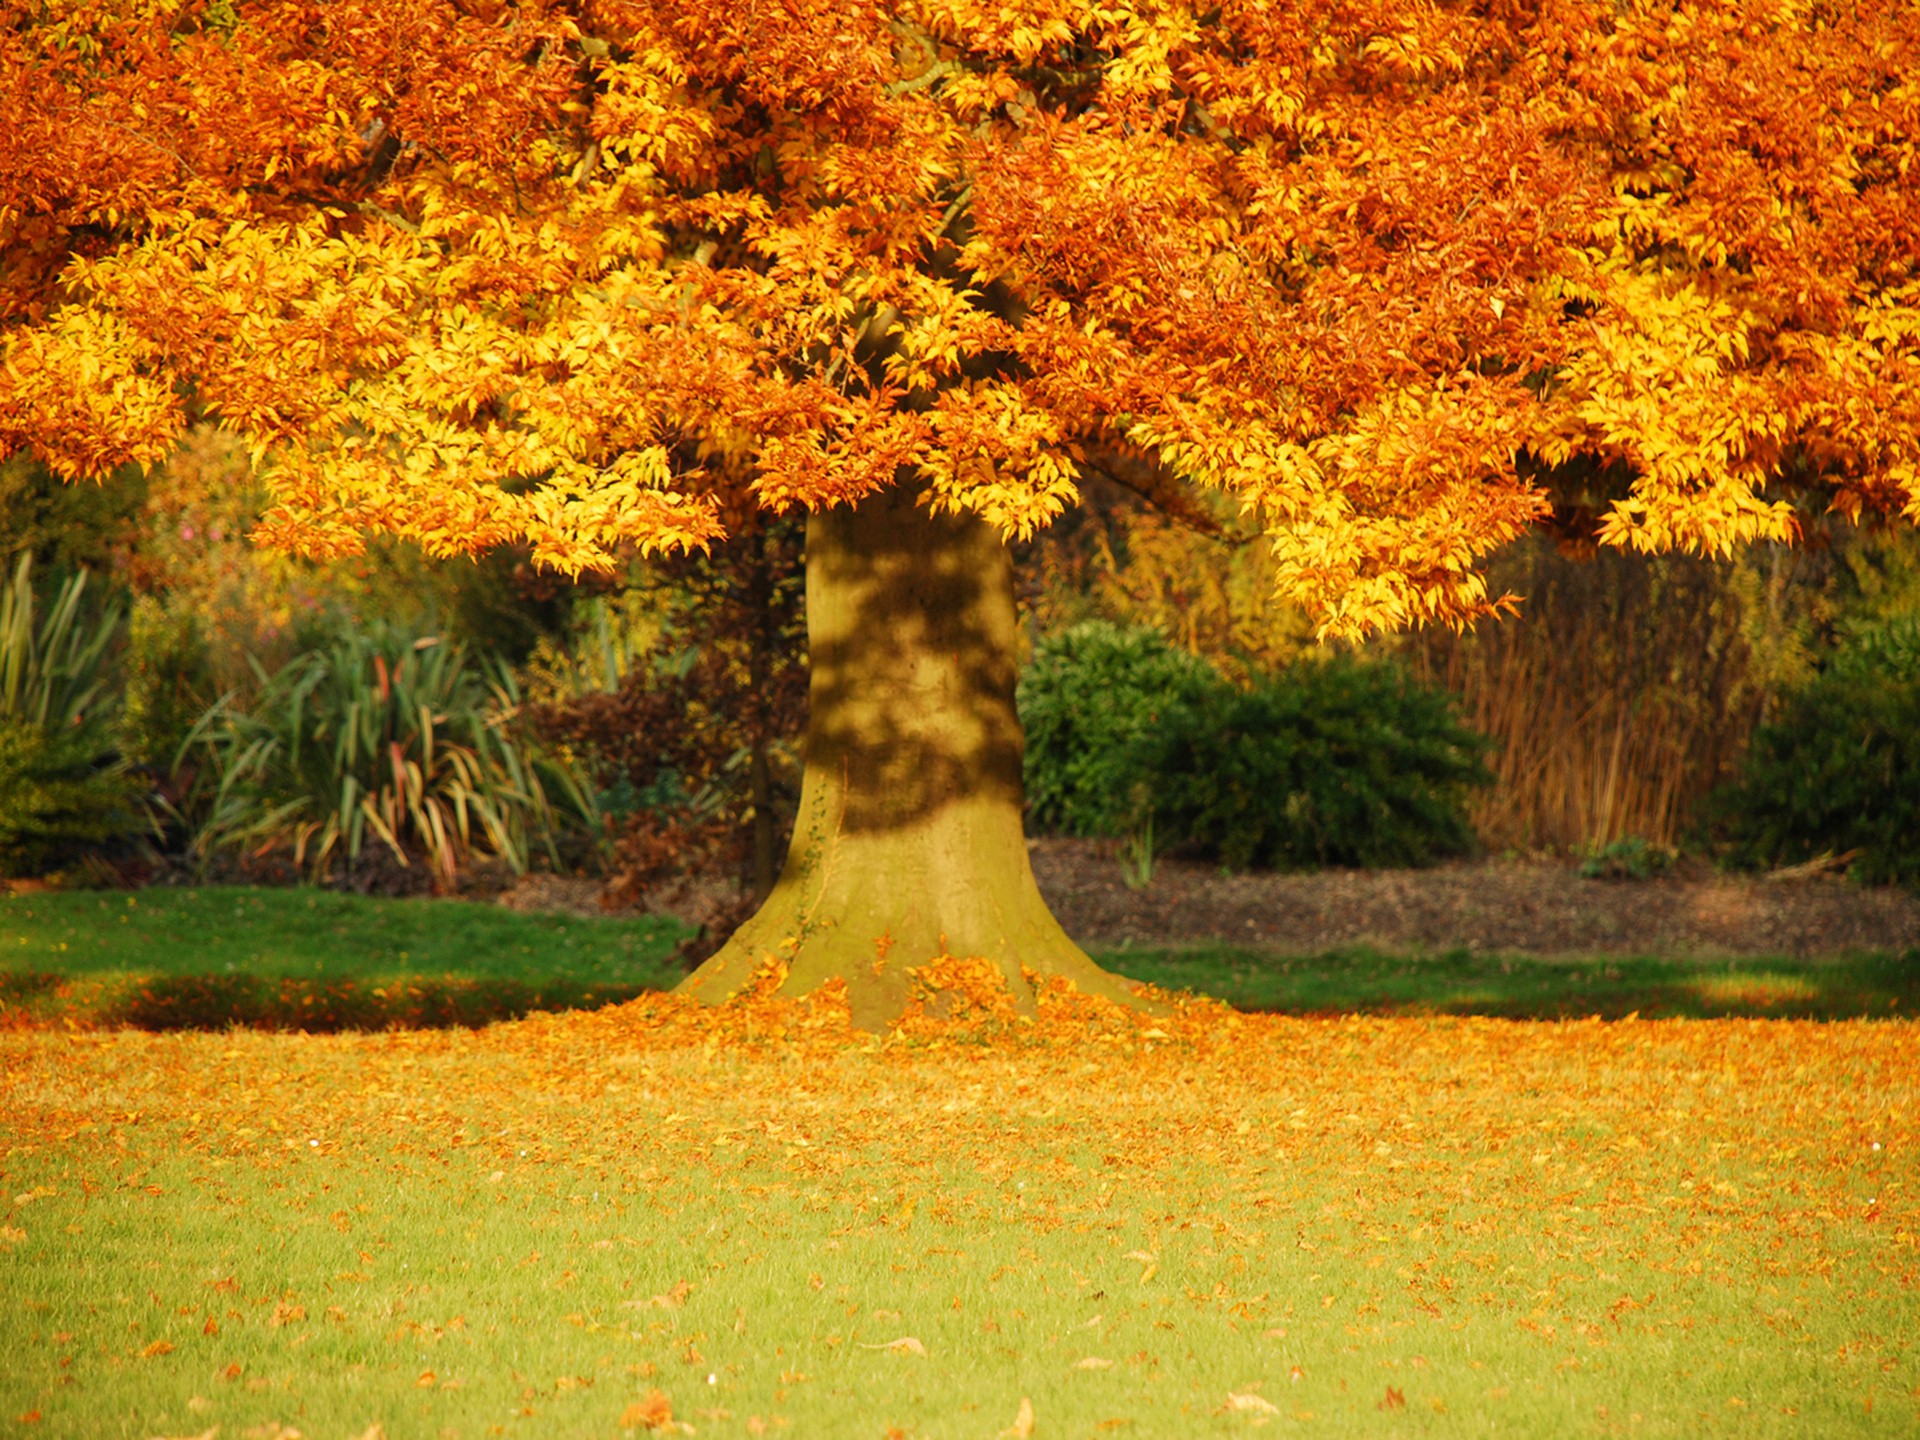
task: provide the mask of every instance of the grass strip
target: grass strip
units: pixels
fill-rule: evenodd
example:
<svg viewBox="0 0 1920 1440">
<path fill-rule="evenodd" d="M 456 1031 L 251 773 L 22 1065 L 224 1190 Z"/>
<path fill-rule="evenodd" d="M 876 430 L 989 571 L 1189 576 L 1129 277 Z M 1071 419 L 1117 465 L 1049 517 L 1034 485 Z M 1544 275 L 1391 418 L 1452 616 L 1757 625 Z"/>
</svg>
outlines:
<svg viewBox="0 0 1920 1440">
<path fill-rule="evenodd" d="M 686 929 L 667 918 L 625 919 L 520 913 L 476 901 L 363 898 L 316 890 L 237 888 L 68 893 L 0 897 L 0 1023 L 118 1025 L 157 1030 L 244 1027 L 321 1032 L 480 1025 L 539 1011 L 597 1007 L 678 983 L 673 951 Z M 1818 962 L 1764 957 L 1708 962 L 1633 956 L 1564 960 L 1452 950 L 1416 956 L 1356 948 L 1303 957 L 1223 944 L 1177 948 L 1095 950 L 1099 962 L 1125 976 L 1220 999 L 1241 1009 L 1288 1014 L 1470 1014 L 1522 1019 L 1653 1017 L 1847 1019 L 1920 1015 L 1920 949 Z"/>
<path fill-rule="evenodd" d="M 315 890 L 238 887 L 117 892 L 60 892 L 0 897 L 0 1021 L 32 1025 L 71 1023 L 156 1030 L 250 1028 L 315 1032 L 477 1026 L 541 1011 L 596 1007 L 672 986 L 682 974 L 672 955 L 687 929 L 667 917 L 607 918 L 523 913 L 480 902 L 374 898 Z"/>
<path fill-rule="evenodd" d="M 1562 1019 L 1587 1017 L 1843 1019 L 1920 1016 L 1920 949 L 1814 961 L 1767 957 L 1705 961 L 1639 956 L 1565 960 L 1451 950 L 1429 955 L 1392 954 L 1362 947 L 1300 958 L 1225 944 L 1180 948 L 1099 950 L 1094 957 L 1110 970 L 1172 990 L 1191 990 L 1251 1011 L 1285 1014 L 1475 1015 L 1522 1019 Z"/>
</svg>

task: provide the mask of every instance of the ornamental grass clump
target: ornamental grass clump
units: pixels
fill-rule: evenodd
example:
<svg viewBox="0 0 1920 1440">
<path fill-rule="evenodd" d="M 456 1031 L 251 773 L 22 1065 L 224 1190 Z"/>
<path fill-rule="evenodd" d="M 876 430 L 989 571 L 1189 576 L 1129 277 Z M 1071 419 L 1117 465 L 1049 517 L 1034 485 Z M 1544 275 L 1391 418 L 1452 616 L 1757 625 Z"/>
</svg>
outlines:
<svg viewBox="0 0 1920 1440">
<path fill-rule="evenodd" d="M 36 875 L 61 868 L 97 848 L 139 832 L 144 826 L 139 800 L 146 786 L 129 768 L 116 746 L 113 724 L 117 708 L 112 669 L 125 613 L 117 605 L 88 606 L 86 571 L 75 571 L 56 588 L 48 605 L 39 603 L 32 583 L 32 555 L 22 553 L 0 595 L 0 876 Z"/>
<path fill-rule="evenodd" d="M 496 859 L 523 873 L 539 850 L 557 864 L 562 844 L 593 828 L 594 801 L 567 763 L 545 750 L 517 723 L 521 697 L 510 673 L 472 664 L 461 646 L 433 637 L 347 635 L 296 657 L 271 675 L 256 665 L 259 691 L 245 709 L 225 701 L 207 715 L 192 743 L 205 749 L 216 792 L 195 843 L 204 855 L 285 856 L 317 883 L 354 867 L 372 850 L 405 867 L 422 861 L 437 889 L 449 886 L 462 866 L 475 858 Z"/>
</svg>

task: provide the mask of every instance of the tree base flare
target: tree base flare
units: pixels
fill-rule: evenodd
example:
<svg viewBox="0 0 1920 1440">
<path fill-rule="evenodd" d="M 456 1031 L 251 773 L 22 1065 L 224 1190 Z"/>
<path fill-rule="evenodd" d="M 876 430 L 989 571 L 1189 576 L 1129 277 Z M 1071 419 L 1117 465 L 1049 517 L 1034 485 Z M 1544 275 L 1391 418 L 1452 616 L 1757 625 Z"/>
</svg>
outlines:
<svg viewBox="0 0 1920 1440">
<path fill-rule="evenodd" d="M 1057 979 L 1125 1006 L 1142 1004 L 1130 983 L 1103 972 L 1060 928 L 1034 882 L 1022 827 L 1022 738 L 1015 707 L 1017 634 L 1009 557 L 995 533 L 977 517 L 929 514 L 912 491 L 898 488 L 810 518 L 807 540 L 809 715 L 801 798 L 781 878 L 758 912 L 683 983 L 683 993 L 709 1003 L 729 1001 L 777 965 L 782 995 L 808 995 L 834 979 L 844 983 L 854 1025 L 876 1031 L 906 1015 L 924 975 L 943 974 L 954 956 L 992 968 L 1020 1013 L 1035 1013 L 1035 986 Z"/>
</svg>

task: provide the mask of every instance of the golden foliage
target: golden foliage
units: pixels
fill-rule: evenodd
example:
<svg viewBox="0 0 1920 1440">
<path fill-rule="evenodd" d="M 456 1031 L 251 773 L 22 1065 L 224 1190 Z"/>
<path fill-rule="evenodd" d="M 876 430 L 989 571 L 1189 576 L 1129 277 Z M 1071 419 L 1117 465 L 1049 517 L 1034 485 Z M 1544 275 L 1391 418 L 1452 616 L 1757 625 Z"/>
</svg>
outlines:
<svg viewBox="0 0 1920 1440">
<path fill-rule="evenodd" d="M 1635 478 L 1601 523 L 1604 544 L 1717 553 L 1795 528 L 1771 485 L 1787 466 L 1830 483 L 1838 508 L 1920 512 L 1920 189 L 1910 181 L 1920 124 L 1920 39 L 1908 7 L 1751 0 L 1645 7 L 1593 0 L 1447 10 L 1401 0 L 1256 4 L 793 0 L 746 9 L 718 0 L 464 6 L 441 0 L 133 0 L 89 6 L 0 3 L 1 450 L 27 447 L 74 475 L 162 456 L 196 416 L 214 417 L 265 458 L 275 503 L 256 533 L 271 545 L 320 557 L 355 553 L 369 532 L 397 532 L 444 556 L 516 539 L 562 572 L 608 567 L 619 550 L 700 547 L 724 533 L 712 477 L 746 473 L 764 505 L 824 507 L 912 478 L 938 507 L 976 512 L 1023 538 L 1073 504 L 1088 456 L 1119 446 L 1228 497 L 1267 533 L 1276 584 L 1330 634 L 1472 618 L 1499 606 L 1477 566 L 1544 512 L 1528 458 L 1623 461 Z"/>
</svg>

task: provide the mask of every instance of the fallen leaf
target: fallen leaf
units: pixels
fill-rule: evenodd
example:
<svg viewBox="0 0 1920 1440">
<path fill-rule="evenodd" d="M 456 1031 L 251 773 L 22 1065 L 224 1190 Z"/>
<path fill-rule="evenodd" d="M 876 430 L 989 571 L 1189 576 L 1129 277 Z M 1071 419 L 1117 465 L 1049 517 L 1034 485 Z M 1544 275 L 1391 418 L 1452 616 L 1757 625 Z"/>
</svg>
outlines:
<svg viewBox="0 0 1920 1440">
<path fill-rule="evenodd" d="M 627 1429 L 644 1428 L 655 1431 L 668 1429 L 674 1425 L 670 1398 L 662 1391 L 655 1387 L 644 1397 L 626 1406 L 620 1417 L 621 1426 Z"/>
<path fill-rule="evenodd" d="M 1388 1386 L 1383 1399 L 1376 1404 L 1376 1409 L 1385 1410 L 1405 1409 L 1406 1401 L 1403 1393 L 1396 1388 Z"/>
<path fill-rule="evenodd" d="M 380 1422 L 376 1421 L 367 1426 L 369 1427 L 353 1440 L 386 1440 L 384 1428 Z"/>
<path fill-rule="evenodd" d="M 430 1369 L 422 1371 L 416 1379 L 415 1383 L 417 1388 L 432 1388 L 436 1382 L 436 1373 Z"/>
<path fill-rule="evenodd" d="M 1277 1406 L 1257 1394 L 1243 1392 L 1228 1394 L 1226 1402 L 1229 1408 L 1238 1412 L 1262 1414 L 1279 1414 Z"/>
<path fill-rule="evenodd" d="M 303 1305 L 283 1301 L 277 1304 L 268 1322 L 270 1327 L 277 1328 L 305 1319 L 307 1313 Z"/>
<path fill-rule="evenodd" d="M 37 1409 L 33 1409 L 16 1415 L 16 1423 L 22 1425 L 29 1425 L 39 1423 L 42 1419 L 42 1413 Z"/>
<path fill-rule="evenodd" d="M 214 1336 L 220 1334 L 220 1327 L 217 1319 L 209 1314 L 203 1325 L 202 1334 L 210 1336 Z"/>
<path fill-rule="evenodd" d="M 246 1440 L 302 1440 L 302 1432 L 294 1427 L 285 1425 L 277 1421 L 268 1421 L 242 1432 Z"/>
<path fill-rule="evenodd" d="M 171 1353 L 175 1348 L 172 1342 L 162 1339 L 153 1341 L 141 1351 L 142 1358 L 154 1358 Z"/>
<path fill-rule="evenodd" d="M 911 1354 L 925 1357 L 927 1353 L 925 1346 L 916 1337 L 906 1336 L 891 1341 L 872 1344 L 862 1344 L 861 1348 L 872 1350 L 885 1350 L 898 1354 Z"/>
<path fill-rule="evenodd" d="M 9 1225 L 0 1226 L 0 1242 L 10 1245 L 24 1242 L 27 1238 L 27 1233 L 24 1229 Z"/>
<path fill-rule="evenodd" d="M 1029 1440 L 1033 1433 L 1035 1422 L 1034 1408 L 1029 1397 L 1022 1397 L 1012 1425 L 1001 1433 L 1001 1440 Z"/>
<path fill-rule="evenodd" d="M 1091 1370 L 1112 1368 L 1114 1362 L 1110 1359 L 1094 1356 L 1089 1356 L 1077 1361 L 1074 1368 L 1085 1370 Z"/>
</svg>

